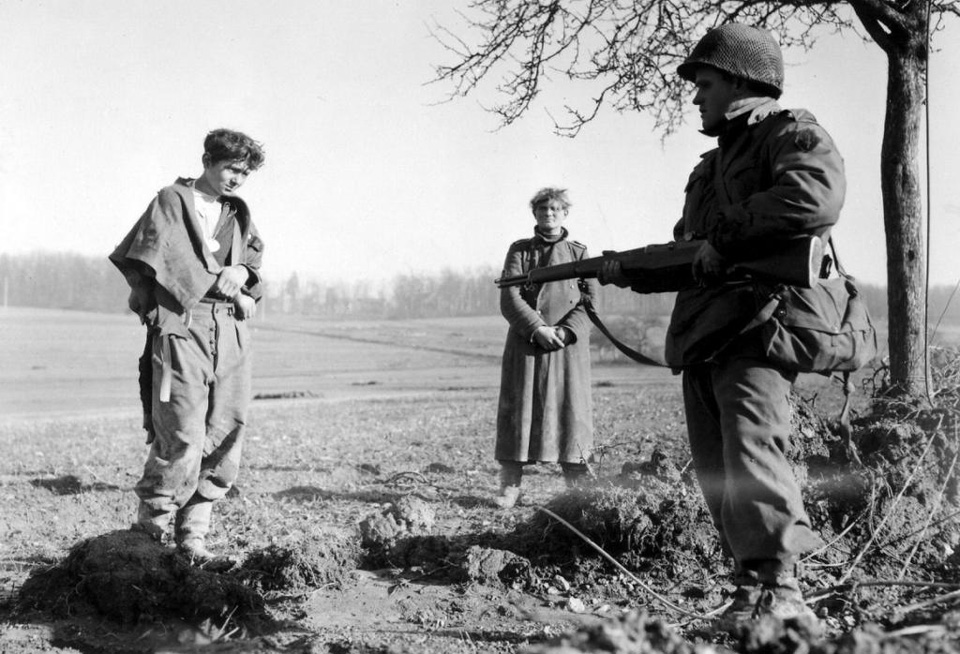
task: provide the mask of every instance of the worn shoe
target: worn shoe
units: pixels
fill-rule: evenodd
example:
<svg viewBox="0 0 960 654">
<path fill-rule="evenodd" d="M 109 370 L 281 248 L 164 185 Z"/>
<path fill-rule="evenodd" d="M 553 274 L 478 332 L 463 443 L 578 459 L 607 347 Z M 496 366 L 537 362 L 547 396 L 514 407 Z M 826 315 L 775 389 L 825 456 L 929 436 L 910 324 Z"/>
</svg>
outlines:
<svg viewBox="0 0 960 654">
<path fill-rule="evenodd" d="M 738 625 L 756 618 L 756 610 L 760 599 L 761 591 L 760 586 L 750 586 L 742 585 L 736 587 L 731 597 L 732 603 L 721 615 L 718 620 L 718 628 L 728 630 Z"/>
<path fill-rule="evenodd" d="M 502 486 L 498 495 L 494 500 L 495 504 L 502 509 L 509 509 L 514 507 L 518 502 L 520 494 L 520 486 Z"/>
<path fill-rule="evenodd" d="M 523 475 L 523 463 L 514 461 L 500 461 L 500 470 L 499 474 L 500 488 L 498 496 L 494 500 L 495 504 L 502 509 L 509 509 L 514 507 L 519 499 L 521 486 Z"/>
<path fill-rule="evenodd" d="M 138 504 L 137 518 L 136 522 L 130 526 L 132 530 L 140 531 L 148 535 L 158 543 L 164 545 L 168 545 L 171 539 L 170 528 L 173 517 L 173 513 L 162 509 L 158 509 L 142 501 Z"/>
<path fill-rule="evenodd" d="M 781 620 L 796 619 L 816 619 L 814 612 L 806 605 L 803 596 L 795 579 L 788 579 L 775 584 L 764 584 L 757 586 L 738 586 L 732 596 L 733 601 L 720 617 L 718 627 L 727 631 L 747 622 L 765 617 L 773 617 Z"/>
<path fill-rule="evenodd" d="M 189 559 L 191 563 L 201 568 L 214 572 L 225 572 L 237 566 L 239 562 L 235 557 L 224 555 L 218 555 L 206 549 L 203 541 L 199 540 L 190 540 L 178 544 L 177 550 Z"/>
<path fill-rule="evenodd" d="M 816 619 L 814 612 L 808 607 L 799 588 L 793 585 L 762 585 L 756 609 L 758 617 L 771 616 L 782 620 L 795 619 L 803 617 Z"/>
<path fill-rule="evenodd" d="M 561 463 L 562 472 L 567 488 L 580 488 L 590 481 L 592 472 L 587 464 L 581 464 Z"/>
</svg>

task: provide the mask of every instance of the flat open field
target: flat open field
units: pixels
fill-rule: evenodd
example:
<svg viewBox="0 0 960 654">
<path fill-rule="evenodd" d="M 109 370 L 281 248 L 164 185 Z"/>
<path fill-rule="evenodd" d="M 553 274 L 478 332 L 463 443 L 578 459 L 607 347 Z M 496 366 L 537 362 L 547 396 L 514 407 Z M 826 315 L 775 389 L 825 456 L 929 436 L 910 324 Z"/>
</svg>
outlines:
<svg viewBox="0 0 960 654">
<path fill-rule="evenodd" d="M 493 508 L 497 469 L 492 457 L 500 351 L 505 332 L 502 318 L 370 323 L 295 321 L 255 325 L 255 394 L 265 398 L 252 403 L 248 445 L 236 496 L 223 500 L 212 537 L 214 547 L 241 555 L 273 544 L 310 539 L 318 528 L 354 535 L 359 521 L 413 490 L 437 504 L 437 532 L 451 536 L 511 528 L 564 488 L 557 469 L 542 466 L 528 475 L 522 507 L 504 516 Z M 62 559 L 77 542 L 128 528 L 135 509 L 134 485 L 146 453 L 140 422 L 135 373 L 143 335 L 134 317 L 8 308 L 0 313 L 0 449 L 0 598 L 10 599 L 28 573 L 39 565 Z M 399 642 L 398 651 L 514 651 L 519 643 L 538 641 L 571 626 L 578 615 L 513 590 L 481 589 L 467 595 L 457 586 L 415 584 L 394 593 L 402 578 L 358 569 L 341 589 L 319 588 L 303 602 L 270 608 L 282 617 L 298 616 L 294 630 L 274 636 L 295 651 L 379 652 Z M 624 460 L 648 455 L 655 444 L 683 444 L 677 378 L 663 370 L 613 364 L 594 370 L 597 437 L 606 447 L 602 467 L 611 470 Z M 43 621 L 0 627 L 0 651 L 88 651 L 154 651 L 158 640 L 146 626 L 132 636 L 110 637 L 88 623 Z M 294 632 L 311 645 L 298 649 L 288 642 Z"/>
<path fill-rule="evenodd" d="M 0 652 L 301 652 L 305 653 L 526 652 L 539 654 L 577 651 L 690 653 L 690 642 L 747 651 L 710 627 L 709 614 L 722 607 L 730 573 L 690 475 L 678 377 L 663 369 L 607 364 L 594 366 L 595 435 L 598 445 L 597 481 L 587 489 L 567 491 L 555 465 L 528 468 L 520 504 L 511 511 L 499 511 L 491 501 L 497 489 L 497 464 L 492 460 L 501 343 L 506 329 L 500 317 L 395 322 L 256 321 L 254 392 L 243 466 L 236 491 L 217 504 L 211 548 L 235 556 L 240 567 L 224 573 L 196 569 L 128 530 L 136 507 L 134 486 L 147 452 L 141 428 L 135 366 L 142 346 L 143 331 L 132 317 L 55 311 L 0 309 Z M 624 649 L 550 649 L 554 639 L 623 618 Z M 593 525 L 601 545 L 626 547 L 618 555 L 630 568 L 618 568 L 546 515 L 544 507 L 567 507 L 569 519 L 600 519 Z M 881 614 L 864 600 L 856 609 L 846 600 L 823 604 L 834 636 Z M 841 398 L 840 389 L 818 376 L 802 377 L 797 389 L 831 415 Z M 659 649 L 635 649 L 665 624 L 684 631 Z M 809 587 L 824 589 L 838 563 L 814 561 Z M 802 451 L 820 437 L 808 424 L 800 435 Z M 844 543 L 833 546 L 843 562 L 856 554 Z M 849 652 L 880 651 L 869 638 Z M 880 597 L 885 609 L 901 598 Z"/>
<path fill-rule="evenodd" d="M 505 321 L 497 317 L 385 322 L 334 322 L 287 318 L 281 322 L 256 320 L 252 325 L 255 352 L 254 395 L 264 397 L 301 394 L 323 400 L 372 398 L 470 389 L 488 391 L 495 408 L 501 350 L 506 332 Z M 18 308 L 0 309 L 0 422 L 5 420 L 101 415 L 139 411 L 136 377 L 137 361 L 143 346 L 143 330 L 133 316 Z M 668 371 L 632 366 L 612 365 L 595 369 L 595 382 L 642 386 L 674 383 Z"/>
</svg>

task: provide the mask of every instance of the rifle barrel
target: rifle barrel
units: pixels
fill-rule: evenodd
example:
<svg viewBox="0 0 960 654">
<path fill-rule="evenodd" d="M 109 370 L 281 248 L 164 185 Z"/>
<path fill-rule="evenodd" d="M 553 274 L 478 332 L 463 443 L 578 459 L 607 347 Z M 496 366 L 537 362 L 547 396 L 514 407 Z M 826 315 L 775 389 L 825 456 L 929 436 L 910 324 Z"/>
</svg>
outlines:
<svg viewBox="0 0 960 654">
<path fill-rule="evenodd" d="M 499 278 L 494 282 L 501 288 L 578 278 L 585 279 L 597 277 L 605 261 L 616 260 L 620 262 L 622 272 L 630 281 L 632 290 L 639 293 L 649 293 L 677 291 L 697 286 L 698 282 L 694 277 L 692 264 L 703 241 L 693 240 L 650 245 L 631 250 L 606 252 L 601 256 L 532 270 L 527 273 Z M 729 273 L 733 278 L 752 278 L 810 288 L 817 281 L 823 254 L 822 240 L 816 236 L 804 236 L 785 241 L 762 255 L 750 260 L 738 262 L 731 266 Z"/>
</svg>

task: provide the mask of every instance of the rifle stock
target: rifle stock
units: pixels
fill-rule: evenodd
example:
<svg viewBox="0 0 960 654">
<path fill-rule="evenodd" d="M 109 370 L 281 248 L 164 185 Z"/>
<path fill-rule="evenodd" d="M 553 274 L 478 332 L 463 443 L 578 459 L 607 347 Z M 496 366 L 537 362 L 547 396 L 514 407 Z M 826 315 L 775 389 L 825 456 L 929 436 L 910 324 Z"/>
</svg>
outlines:
<svg viewBox="0 0 960 654">
<path fill-rule="evenodd" d="M 699 286 L 693 275 L 693 260 L 704 241 L 693 240 L 649 245 L 631 250 L 606 252 L 601 256 L 532 270 L 525 274 L 503 277 L 494 281 L 501 288 L 580 278 L 596 278 L 606 261 L 617 260 L 635 292 L 650 293 L 677 291 Z M 819 276 L 823 255 L 823 244 L 818 236 L 803 236 L 790 239 L 764 252 L 762 256 L 734 263 L 728 270 L 725 279 L 752 279 L 809 288 L 815 284 Z"/>
</svg>

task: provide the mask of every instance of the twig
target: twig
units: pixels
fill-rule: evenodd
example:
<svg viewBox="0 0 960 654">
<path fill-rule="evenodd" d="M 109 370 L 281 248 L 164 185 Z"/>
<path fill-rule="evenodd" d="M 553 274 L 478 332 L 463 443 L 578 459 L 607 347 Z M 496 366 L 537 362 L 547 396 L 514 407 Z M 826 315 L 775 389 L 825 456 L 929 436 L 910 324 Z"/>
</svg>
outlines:
<svg viewBox="0 0 960 654">
<path fill-rule="evenodd" d="M 903 628 L 899 630 L 891 631 L 886 633 L 882 636 L 884 640 L 889 640 L 907 636 L 929 634 L 942 634 L 946 632 L 947 628 L 942 625 L 915 625 Z"/>
<path fill-rule="evenodd" d="M 957 598 L 960 598 L 960 590 L 955 590 L 955 591 L 910 605 L 903 607 L 899 607 L 894 613 L 895 618 L 901 618 L 906 614 L 921 608 Z"/>
<path fill-rule="evenodd" d="M 922 537 L 933 521 L 934 514 L 939 510 L 946 491 L 947 485 L 954 474 L 960 452 L 959 450 L 954 456 L 937 497 L 928 514 L 924 525 L 920 531 L 920 537 L 918 537 L 902 566 L 899 577 L 902 578 L 906 573 L 912 559 L 923 541 Z M 936 428 L 935 432 L 939 431 L 942 425 L 943 419 L 943 415 L 941 415 Z"/>
<path fill-rule="evenodd" d="M 905 580 L 874 580 L 868 581 L 839 584 L 825 588 L 816 593 L 809 596 L 807 601 L 814 601 L 821 598 L 826 597 L 834 593 L 844 591 L 852 591 L 864 587 L 879 587 L 894 586 L 928 588 L 953 589 L 960 589 L 960 584 L 955 583 L 935 582 L 928 582 Z"/>
<path fill-rule="evenodd" d="M 878 536 L 880 532 L 892 516 L 893 510 L 902 498 L 907 489 L 911 484 L 933 443 L 935 433 L 930 436 L 924 450 L 916 465 L 905 482 L 878 526 L 873 531 L 865 546 L 855 558 L 850 567 L 839 580 L 841 584 L 848 579 L 859 564 Z"/>
<path fill-rule="evenodd" d="M 559 522 L 588 544 L 602 556 L 635 582 L 645 591 L 665 605 L 685 616 L 698 620 L 704 620 L 709 619 L 710 615 L 703 615 L 691 612 L 681 607 L 655 591 L 635 576 L 608 553 L 570 523 L 545 507 L 537 506 L 536 509 L 546 514 Z"/>
<path fill-rule="evenodd" d="M 424 475 L 415 471 L 402 471 L 394 474 L 384 482 L 385 485 L 389 485 L 403 481 L 407 481 L 411 480 L 426 484 L 428 482 Z"/>
<path fill-rule="evenodd" d="M 855 518 L 845 529 L 832 540 L 817 550 L 801 558 L 800 562 L 802 563 L 807 561 L 811 558 L 827 550 L 842 539 L 857 523 L 865 517 L 867 511 L 863 511 L 860 515 Z"/>
</svg>

